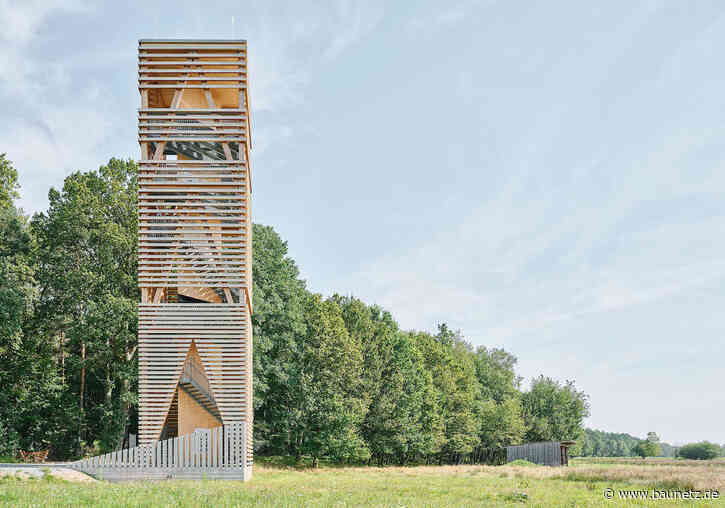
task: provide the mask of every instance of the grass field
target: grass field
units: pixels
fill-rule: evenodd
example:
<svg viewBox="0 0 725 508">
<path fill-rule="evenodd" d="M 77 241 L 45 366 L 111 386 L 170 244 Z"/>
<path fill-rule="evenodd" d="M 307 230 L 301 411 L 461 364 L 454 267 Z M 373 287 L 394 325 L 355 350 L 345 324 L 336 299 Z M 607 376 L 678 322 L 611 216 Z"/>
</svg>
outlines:
<svg viewBox="0 0 725 508">
<path fill-rule="evenodd" d="M 722 463 L 662 464 L 653 461 L 636 464 L 580 460 L 565 469 L 537 466 L 439 466 L 369 468 L 365 467 L 305 469 L 301 470 L 261 464 L 256 466 L 253 480 L 247 483 L 220 481 L 175 481 L 120 483 L 92 482 L 77 483 L 60 480 L 48 475 L 40 479 L 19 479 L 8 477 L 0 479 L 0 506 L 180 506 L 184 507 L 229 506 L 291 507 L 302 506 L 325 506 L 346 507 L 369 506 L 403 507 L 422 506 L 438 507 L 489 506 L 503 507 L 524 506 L 550 507 L 725 506 L 725 500 L 623 500 L 618 498 L 617 490 L 719 489 L 725 496 L 725 468 Z M 614 489 L 614 499 L 606 500 L 603 492 L 608 488 Z"/>
</svg>

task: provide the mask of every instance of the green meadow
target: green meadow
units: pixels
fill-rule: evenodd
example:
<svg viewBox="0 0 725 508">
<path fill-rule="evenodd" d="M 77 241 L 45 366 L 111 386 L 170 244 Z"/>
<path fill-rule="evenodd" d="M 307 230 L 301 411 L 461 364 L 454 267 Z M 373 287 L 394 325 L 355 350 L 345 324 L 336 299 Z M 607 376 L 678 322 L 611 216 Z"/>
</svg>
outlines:
<svg viewBox="0 0 725 508">
<path fill-rule="evenodd" d="M 32 507 L 81 506 L 146 507 L 167 506 L 190 507 L 221 506 L 297 507 L 302 506 L 358 507 L 363 506 L 390 507 L 455 507 L 478 506 L 513 507 L 527 506 L 546 507 L 606 507 L 667 506 L 725 506 L 722 500 L 666 500 L 619 499 L 618 491 L 680 491 L 718 489 L 725 492 L 725 467 L 715 462 L 679 465 L 648 463 L 636 465 L 575 460 L 569 468 L 554 468 L 521 464 L 513 466 L 478 466 L 358 467 L 328 467 L 299 469 L 265 464 L 256 467 L 253 479 L 246 483 L 226 481 L 170 481 L 115 483 L 100 481 L 67 481 L 48 473 L 43 478 L 25 479 L 6 477 L 0 480 L 0 505 L 5 506 Z M 610 500 L 605 497 L 605 489 L 612 489 L 615 497 Z"/>
</svg>

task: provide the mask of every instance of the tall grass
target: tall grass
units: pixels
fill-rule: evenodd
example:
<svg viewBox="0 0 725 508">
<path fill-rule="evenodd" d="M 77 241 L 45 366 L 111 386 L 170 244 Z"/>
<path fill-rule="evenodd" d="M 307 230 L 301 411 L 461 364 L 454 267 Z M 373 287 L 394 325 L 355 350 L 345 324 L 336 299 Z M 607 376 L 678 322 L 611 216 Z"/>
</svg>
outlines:
<svg viewBox="0 0 725 508">
<path fill-rule="evenodd" d="M 705 474 L 702 467 L 602 465 L 579 465 L 566 468 L 527 465 L 485 466 L 355 467 L 296 468 L 292 463 L 273 466 L 255 466 L 254 478 L 248 483 L 225 481 L 177 481 L 114 483 L 73 483 L 48 477 L 32 480 L 0 479 L 0 506 L 42 507 L 71 506 L 147 507 L 166 506 L 192 507 L 221 506 L 291 507 L 304 506 L 365 507 L 369 506 L 426 507 L 494 506 L 499 507 L 531 506 L 548 507 L 626 507 L 643 506 L 643 501 L 605 500 L 603 489 L 656 489 L 660 490 L 718 488 L 725 493 L 725 469 L 718 467 L 703 468 L 711 472 Z M 668 507 L 691 506 L 686 499 L 666 502 Z M 697 506 L 723 506 L 721 501 L 698 501 Z M 644 506 L 662 506 L 662 502 L 651 501 Z"/>
</svg>

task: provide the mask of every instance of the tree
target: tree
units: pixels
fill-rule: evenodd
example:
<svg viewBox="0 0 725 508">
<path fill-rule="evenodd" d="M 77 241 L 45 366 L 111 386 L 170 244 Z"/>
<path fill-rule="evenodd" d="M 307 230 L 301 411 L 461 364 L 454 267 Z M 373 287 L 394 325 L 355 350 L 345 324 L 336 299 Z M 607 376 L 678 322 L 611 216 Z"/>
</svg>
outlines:
<svg viewBox="0 0 725 508">
<path fill-rule="evenodd" d="M 519 397 L 521 378 L 515 374 L 514 368 L 517 362 L 516 357 L 502 349 L 498 348 L 488 349 L 482 346 L 477 349 L 475 356 L 476 374 L 481 387 L 481 395 L 484 400 L 492 399 L 498 403 L 502 403 L 506 400 Z"/>
<path fill-rule="evenodd" d="M 298 348 L 299 355 L 289 383 L 291 420 L 290 425 L 290 441 L 292 450 L 298 459 L 303 454 L 311 455 L 315 467 L 319 457 L 327 456 L 337 460 L 363 459 L 369 457 L 369 451 L 359 434 L 359 427 L 365 412 L 365 401 L 361 388 L 363 362 L 360 344 L 346 331 L 339 306 L 332 300 L 323 301 L 319 295 L 310 295 L 305 305 L 306 332 Z"/>
<path fill-rule="evenodd" d="M 59 456 L 58 443 L 63 443 L 69 421 L 73 421 L 73 415 L 65 414 L 63 408 L 64 396 L 54 346 L 35 325 L 35 313 L 39 295 L 36 279 L 35 242 L 26 217 L 14 205 L 13 200 L 18 197 L 17 173 L 3 154 L 0 158 L 0 387 L 0 442 L 0 454 L 14 455 L 18 449 L 31 450 L 53 448 L 54 455 Z"/>
<path fill-rule="evenodd" d="M 605 432 L 597 430 L 585 429 L 579 437 L 575 446 L 570 448 L 570 454 L 574 456 L 603 456 L 628 457 L 637 455 L 633 451 L 636 446 L 641 440 L 629 434 Z M 667 443 L 658 442 L 661 449 L 661 455 L 667 457 L 675 457 L 675 448 Z M 648 434 L 648 441 L 653 441 L 654 438 L 659 439 L 656 434 L 652 432 Z"/>
<path fill-rule="evenodd" d="M 392 460 L 402 465 L 416 457 L 428 455 L 439 450 L 443 434 L 442 424 L 435 401 L 432 396 L 433 382 L 430 374 L 426 371 L 422 356 L 410 336 L 401 332 L 390 314 L 375 306 L 369 307 L 357 298 L 335 295 L 332 299 L 340 306 L 346 328 L 352 337 L 361 344 L 363 353 L 363 388 L 366 404 L 366 414 L 361 426 L 361 433 L 371 453 L 371 457 L 381 465 Z"/>
<path fill-rule="evenodd" d="M 405 334 L 395 333 L 392 338 L 392 350 L 384 372 L 384 379 L 373 399 L 363 424 L 363 434 L 371 451 L 381 464 L 387 459 L 394 459 L 401 465 L 418 456 L 424 456 L 439 450 L 443 434 L 443 425 L 434 408 L 435 401 L 425 401 L 433 392 L 433 383 L 429 373 L 425 371 L 423 360 L 414 343 Z"/>
<path fill-rule="evenodd" d="M 637 456 L 639 456 L 644 459 L 650 456 L 658 456 L 661 452 L 658 444 L 654 442 L 647 440 L 642 440 L 633 448 L 632 452 Z"/>
<path fill-rule="evenodd" d="M 686 459 L 703 460 L 710 460 L 718 457 L 721 453 L 720 447 L 716 444 L 707 441 L 703 441 L 698 443 L 693 443 L 687 444 L 679 448 L 678 452 L 678 456 Z"/>
<path fill-rule="evenodd" d="M 474 359 L 476 368 L 476 375 L 480 388 L 480 398 L 477 412 L 480 423 L 479 440 L 483 448 L 501 447 L 520 443 L 524 436 L 525 428 L 521 415 L 521 406 L 519 386 L 521 378 L 515 374 L 514 367 L 517 361 L 516 357 L 502 349 L 479 347 L 476 351 Z"/>
<path fill-rule="evenodd" d="M 476 408 L 480 395 L 471 348 L 458 333 L 453 332 L 443 323 L 435 336 L 421 332 L 412 334 L 417 346 L 423 354 L 426 368 L 432 375 L 437 403 L 440 408 L 444 431 L 444 438 L 438 458 L 441 463 L 445 460 L 458 463 L 479 444 L 479 424 L 476 413 Z"/>
<path fill-rule="evenodd" d="M 61 191 L 53 189 L 49 192 L 50 210 L 35 216 L 32 222 L 32 231 L 37 240 L 36 276 L 40 292 L 35 318 L 35 332 L 50 341 L 64 360 L 63 367 L 64 391 L 73 398 L 66 402 L 65 412 L 77 415 L 76 440 L 64 439 L 62 444 L 75 443 L 76 454 L 81 441 L 99 441 L 103 449 L 115 449 L 120 443 L 132 408 L 135 404 L 137 329 L 136 313 L 139 294 L 137 283 L 137 169 L 134 162 L 112 159 L 97 171 L 74 173 L 67 177 Z"/>
<path fill-rule="evenodd" d="M 677 448 L 667 443 L 661 442 L 660 445 L 661 450 L 663 458 L 664 457 L 668 457 L 672 458 L 676 457 Z"/>
<path fill-rule="evenodd" d="M 253 312 L 252 316 L 254 349 L 254 404 L 255 414 L 254 429 L 255 447 L 269 453 L 286 454 L 292 453 L 290 441 L 291 412 L 290 383 L 294 377 L 302 340 L 306 332 L 304 313 L 304 304 L 307 294 L 304 281 L 299 278 L 299 270 L 295 263 L 288 255 L 287 245 L 271 227 L 253 224 Z"/>
<path fill-rule="evenodd" d="M 589 416 L 589 407 L 588 396 L 583 392 L 576 389 L 573 381 L 568 381 L 563 385 L 556 381 L 542 375 L 532 381 L 530 390 L 522 394 L 522 411 L 527 430 L 525 436 L 528 441 L 571 440 L 577 440 L 583 429 L 582 423 L 585 417 Z"/>
<path fill-rule="evenodd" d="M 12 164 L 6 157 L 5 152 L 0 155 L 0 209 L 6 209 L 11 207 L 15 199 L 19 198 L 19 188 L 18 175 L 17 171 Z"/>
<path fill-rule="evenodd" d="M 518 398 L 510 398 L 500 403 L 490 400 L 482 402 L 479 411 L 480 425 L 480 442 L 482 447 L 486 448 L 503 447 L 515 444 L 520 444 L 526 431 L 521 415 L 521 406 Z"/>
</svg>

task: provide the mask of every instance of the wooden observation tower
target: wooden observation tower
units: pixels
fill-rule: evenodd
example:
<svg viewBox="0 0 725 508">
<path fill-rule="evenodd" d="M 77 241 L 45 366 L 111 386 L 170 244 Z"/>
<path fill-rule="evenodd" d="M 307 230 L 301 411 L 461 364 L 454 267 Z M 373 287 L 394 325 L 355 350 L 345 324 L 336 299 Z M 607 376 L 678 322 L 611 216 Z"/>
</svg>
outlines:
<svg viewBox="0 0 725 508">
<path fill-rule="evenodd" d="M 139 285 L 142 297 L 139 313 L 139 445 L 147 446 L 196 431 L 245 422 L 247 467 L 252 463 L 252 331 L 250 322 L 252 281 L 251 262 L 251 179 L 249 163 L 250 133 L 246 42 L 242 40 L 139 40 L 138 83 L 142 103 L 138 113 L 138 132 L 140 147 L 138 225 Z"/>
</svg>

